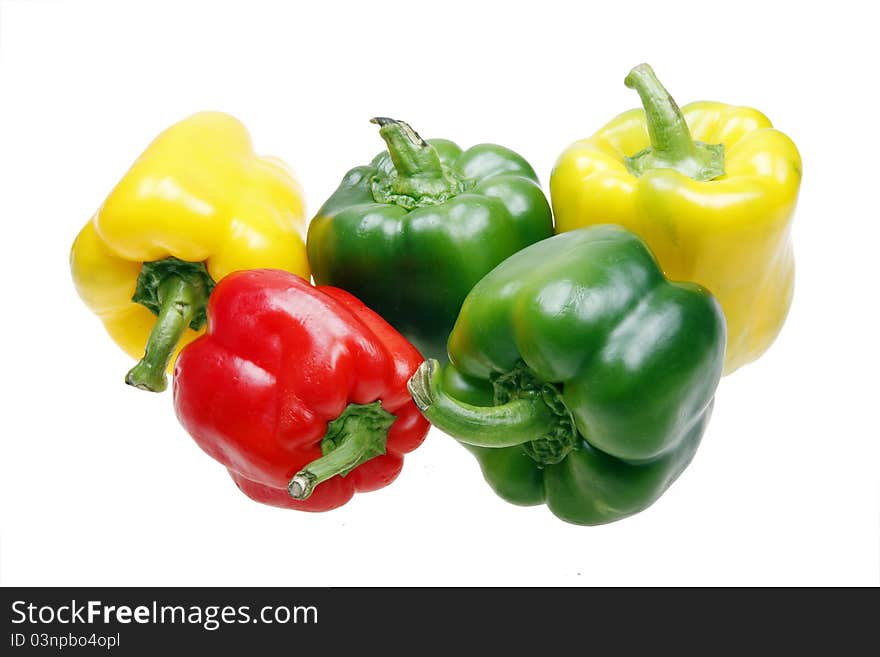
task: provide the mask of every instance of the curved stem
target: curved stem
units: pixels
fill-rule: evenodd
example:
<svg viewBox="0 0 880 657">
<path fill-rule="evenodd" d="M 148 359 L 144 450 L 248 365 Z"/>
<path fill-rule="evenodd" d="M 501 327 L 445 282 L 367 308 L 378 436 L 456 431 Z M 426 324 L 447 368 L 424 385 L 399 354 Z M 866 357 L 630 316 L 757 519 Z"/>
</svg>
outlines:
<svg viewBox="0 0 880 657">
<path fill-rule="evenodd" d="M 409 381 L 408 388 L 418 408 L 429 422 L 463 443 L 483 447 L 510 447 L 530 442 L 543 436 L 559 420 L 544 401 L 541 395 L 536 393 L 515 399 L 505 404 L 487 407 L 474 406 L 457 400 L 446 394 L 442 387 L 442 379 L 438 361 L 432 359 L 424 362 Z"/>
<path fill-rule="evenodd" d="M 626 86 L 638 92 L 644 108 L 651 147 L 627 159 L 627 165 L 637 177 L 648 170 L 663 168 L 676 170 L 696 180 L 710 180 L 724 174 L 724 156 L 723 145 L 707 144 L 693 140 L 685 118 L 675 101 L 658 79 L 652 68 L 647 64 L 640 64 L 631 70 L 624 81 Z"/>
<path fill-rule="evenodd" d="M 143 263 L 137 282 L 132 301 L 141 304 L 157 316 L 147 343 L 144 357 L 126 376 L 126 383 L 138 388 L 154 392 L 160 392 L 167 387 L 165 373 L 171 358 L 187 326 L 199 331 L 207 321 L 206 312 L 207 301 L 214 287 L 214 281 L 210 276 L 204 263 L 183 261 L 174 257 L 169 257 L 165 259 Z"/>
<path fill-rule="evenodd" d="M 396 417 L 381 408 L 381 401 L 365 405 L 350 403 L 341 415 L 329 424 L 321 443 L 323 456 L 311 462 L 293 476 L 288 485 L 288 493 L 294 500 L 306 500 L 318 485 L 337 475 L 344 476 L 363 463 L 386 452 L 388 432 Z"/>
<path fill-rule="evenodd" d="M 386 117 L 373 117 L 370 122 L 380 126 L 380 135 L 386 143 L 390 157 L 399 175 L 405 177 L 421 177 L 432 178 L 443 177 L 444 173 L 437 151 L 429 144 L 407 123 Z"/>
<path fill-rule="evenodd" d="M 652 68 L 647 64 L 640 64 L 631 70 L 624 81 L 626 86 L 638 92 L 645 110 L 651 145 L 656 157 L 670 161 L 674 161 L 693 156 L 695 149 L 687 124 L 676 102 L 658 79 Z"/>
<path fill-rule="evenodd" d="M 143 358 L 126 374 L 125 383 L 141 389 L 154 392 L 162 392 L 167 386 L 165 372 L 180 339 L 198 310 L 205 302 L 204 287 L 186 278 L 174 275 L 167 278 L 158 288 L 158 296 L 161 309 L 149 337 Z"/>
<path fill-rule="evenodd" d="M 461 183 L 453 172 L 444 166 L 436 149 L 417 134 L 407 123 L 385 117 L 374 117 L 371 122 L 380 125 L 380 134 L 386 143 L 394 168 L 394 173 L 383 180 L 374 180 L 372 186 L 374 198 L 379 202 L 393 202 L 409 209 L 423 205 L 443 202 L 461 191 Z"/>
</svg>

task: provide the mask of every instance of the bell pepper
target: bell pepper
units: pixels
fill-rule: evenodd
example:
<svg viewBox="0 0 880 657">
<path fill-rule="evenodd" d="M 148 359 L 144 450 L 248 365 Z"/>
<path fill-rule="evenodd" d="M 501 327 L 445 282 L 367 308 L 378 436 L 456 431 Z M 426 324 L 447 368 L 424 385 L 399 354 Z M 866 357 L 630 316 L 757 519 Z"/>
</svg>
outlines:
<svg viewBox="0 0 880 657">
<path fill-rule="evenodd" d="M 725 370 L 727 374 L 760 356 L 773 343 L 787 316 L 793 295 L 794 263 L 790 231 L 801 179 L 801 159 L 794 143 L 757 110 L 714 102 L 695 102 L 680 109 L 648 65 L 642 64 L 631 71 L 624 82 L 639 93 L 644 108 L 622 113 L 588 139 L 576 142 L 561 155 L 551 175 L 550 188 L 558 232 L 601 223 L 614 223 L 631 229 L 647 242 L 669 278 L 696 282 L 708 288 L 720 301 L 729 327 Z"/>
<path fill-rule="evenodd" d="M 215 281 L 236 270 L 260 267 L 281 268 L 308 278 L 309 272 L 302 232 L 305 210 L 300 186 L 278 159 L 255 156 L 246 128 L 232 116 L 216 112 L 200 112 L 163 131 L 140 156 L 77 237 L 71 249 L 70 262 L 75 288 L 88 307 L 99 316 L 110 336 L 133 358 L 144 358 L 126 375 L 126 383 L 151 391 L 163 391 L 175 354 L 202 332 L 205 322 L 205 304 Z"/>
<path fill-rule="evenodd" d="M 441 139 L 425 141 L 406 123 L 386 118 L 374 118 L 389 149 L 379 155 L 368 165 L 351 169 L 308 226 L 308 257 L 317 283 L 341 287 L 356 295 L 393 325 L 427 355 L 445 360 L 446 341 L 465 296 L 479 279 L 509 255 L 530 244 L 552 235 L 552 213 L 532 167 L 519 155 L 499 145 L 481 144 L 463 151 L 454 143 Z"/>
<path fill-rule="evenodd" d="M 468 295 L 448 342 L 450 362 L 443 370 L 435 360 L 423 364 L 408 385 L 415 401 L 427 420 L 466 446 L 476 457 L 489 484 L 502 498 L 519 505 L 546 504 L 561 520 L 590 526 L 617 520 L 646 508 L 659 497 L 691 461 L 709 419 L 723 364 L 726 325 L 718 303 L 708 291 L 692 283 L 669 283 L 641 239 L 617 226 L 599 226 L 556 235 L 514 254 L 481 280 Z"/>
<path fill-rule="evenodd" d="M 309 511 L 326 511 L 345 504 L 356 491 L 370 491 L 389 485 L 402 469 L 403 455 L 421 445 L 429 427 L 408 396 L 407 382 L 422 360 L 416 349 L 376 314 L 347 292 L 331 287 L 315 287 L 293 274 L 277 270 L 253 270 L 230 274 L 217 284 L 208 303 L 208 331 L 182 350 L 174 371 L 174 403 L 178 419 L 202 449 L 225 466 L 241 491 L 256 501 L 276 506 Z"/>
</svg>

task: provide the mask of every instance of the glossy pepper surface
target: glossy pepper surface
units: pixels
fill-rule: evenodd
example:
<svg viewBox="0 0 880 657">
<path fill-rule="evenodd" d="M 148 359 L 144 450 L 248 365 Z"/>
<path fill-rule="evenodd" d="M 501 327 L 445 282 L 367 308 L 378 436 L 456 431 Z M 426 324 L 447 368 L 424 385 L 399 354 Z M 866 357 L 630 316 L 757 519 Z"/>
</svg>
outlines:
<svg viewBox="0 0 880 657">
<path fill-rule="evenodd" d="M 168 128 L 153 141 L 118 184 L 76 238 L 69 257 L 75 287 L 88 307 L 99 316 L 110 336 L 133 358 L 144 358 L 127 376 L 127 383 L 156 392 L 166 387 L 165 375 L 179 349 L 203 332 L 206 300 L 215 282 L 232 271 L 258 267 L 282 268 L 308 278 L 309 272 L 303 237 L 304 207 L 300 186 L 280 160 L 254 155 L 246 128 L 232 116 L 216 112 L 200 112 Z"/>
<path fill-rule="evenodd" d="M 405 384 L 422 360 L 416 349 L 383 320 L 347 292 L 331 287 L 314 287 L 293 274 L 277 270 L 256 270 L 232 273 L 217 284 L 208 303 L 208 332 L 183 349 L 176 363 L 174 378 L 174 403 L 179 420 L 204 451 L 224 465 L 240 489 L 252 499 L 271 505 L 309 511 L 325 511 L 343 505 L 357 492 L 375 490 L 391 483 L 402 469 L 403 455 L 421 445 L 429 426 L 413 404 Z"/>
<path fill-rule="evenodd" d="M 375 120 L 388 147 L 368 165 L 352 168 L 309 225 L 308 256 L 317 283 L 339 286 L 353 293 L 395 326 L 425 354 L 445 360 L 447 339 L 463 300 L 475 283 L 507 256 L 552 234 L 552 213 L 531 166 L 519 155 L 499 145 L 481 144 L 463 151 L 449 140 L 423 140 L 406 123 L 380 117 Z"/>
<path fill-rule="evenodd" d="M 640 511 L 657 499 L 691 461 L 708 421 L 723 362 L 726 326 L 719 305 L 709 292 L 694 284 L 669 283 L 641 239 L 617 226 L 600 226 L 564 233 L 529 247 L 507 259 L 477 284 L 467 298 L 449 340 L 450 364 L 441 370 L 435 361 L 426 361 L 409 383 L 413 398 L 430 422 L 465 445 L 476 457 L 490 486 L 503 498 L 518 505 L 546 504 L 561 520 L 586 525 L 607 523 Z"/>
<path fill-rule="evenodd" d="M 729 328 L 725 371 L 729 373 L 760 356 L 776 338 L 785 320 L 793 295 L 794 263 L 790 231 L 801 179 L 801 159 L 795 144 L 756 109 L 713 102 L 695 102 L 680 109 L 646 64 L 632 69 L 625 83 L 639 93 L 644 107 L 621 114 L 589 138 L 575 143 L 561 155 L 551 176 L 551 194 L 558 232 L 600 223 L 615 223 L 634 231 L 648 243 L 669 278 L 697 282 L 710 290 L 722 304 Z"/>
</svg>

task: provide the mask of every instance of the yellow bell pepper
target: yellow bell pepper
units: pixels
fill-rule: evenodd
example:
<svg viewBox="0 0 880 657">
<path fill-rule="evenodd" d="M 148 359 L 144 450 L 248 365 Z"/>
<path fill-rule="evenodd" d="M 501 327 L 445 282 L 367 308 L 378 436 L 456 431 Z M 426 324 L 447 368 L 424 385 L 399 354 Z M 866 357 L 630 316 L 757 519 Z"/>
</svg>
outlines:
<svg viewBox="0 0 880 657">
<path fill-rule="evenodd" d="M 728 323 L 728 337 L 725 365 L 726 374 L 759 357 L 773 343 L 785 320 L 793 295 L 794 263 L 790 230 L 801 179 L 801 160 L 795 144 L 756 109 L 701 101 L 679 108 L 648 65 L 642 64 L 631 71 L 624 83 L 638 92 L 644 107 L 621 114 L 589 138 L 572 144 L 559 158 L 551 175 L 550 188 L 558 232 L 601 223 L 620 224 L 646 240 L 669 279 L 696 282 L 709 289 L 720 301 Z"/>
<path fill-rule="evenodd" d="M 303 237 L 305 210 L 301 187 L 279 159 L 255 156 L 247 130 L 237 119 L 219 112 L 202 112 L 189 117 L 165 130 L 148 146 L 75 239 L 69 260 L 76 289 L 88 307 L 99 316 L 111 337 L 132 357 L 142 359 L 126 378 L 126 383 L 157 392 L 166 387 L 166 376 L 181 348 L 201 334 L 205 321 L 205 305 L 214 283 L 232 271 L 253 268 L 285 269 L 308 279 L 309 270 Z"/>
</svg>

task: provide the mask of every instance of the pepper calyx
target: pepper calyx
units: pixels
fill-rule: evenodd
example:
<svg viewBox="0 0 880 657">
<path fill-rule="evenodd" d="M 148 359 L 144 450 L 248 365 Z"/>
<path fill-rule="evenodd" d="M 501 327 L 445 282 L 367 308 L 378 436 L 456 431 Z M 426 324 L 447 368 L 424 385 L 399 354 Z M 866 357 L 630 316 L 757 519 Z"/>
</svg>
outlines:
<svg viewBox="0 0 880 657">
<path fill-rule="evenodd" d="M 358 466 L 375 457 L 386 453 L 388 433 L 396 417 L 382 408 L 380 400 L 369 404 L 349 404 L 340 416 L 328 423 L 326 431 L 320 445 L 322 456 L 308 464 L 293 476 L 288 485 L 288 493 L 292 499 L 306 500 L 318 485 L 337 475 L 344 477 Z"/>
<path fill-rule="evenodd" d="M 519 446 L 541 466 L 560 462 L 581 440 L 560 393 L 553 384 L 541 382 L 523 363 L 512 371 L 491 377 L 494 389 L 494 404 L 490 406 L 476 406 L 459 400 L 446 392 L 441 369 L 437 361 L 429 360 L 423 363 L 407 384 L 416 406 L 432 424 L 464 444 L 480 447 L 499 448 Z"/>
<path fill-rule="evenodd" d="M 636 178 L 653 169 L 673 169 L 697 181 L 708 181 L 724 175 L 725 152 L 723 144 L 709 144 L 693 139 L 683 114 L 673 98 L 659 80 L 649 64 L 640 64 L 631 70 L 625 79 L 625 85 L 637 91 L 643 104 L 651 146 L 631 156 L 625 157 L 625 165 Z"/>
<path fill-rule="evenodd" d="M 145 263 L 140 272 L 132 300 L 145 306 L 157 316 L 146 345 L 144 356 L 126 375 L 125 382 L 133 387 L 152 392 L 162 392 L 167 386 L 166 371 L 173 355 L 187 327 L 198 330 L 205 326 L 207 301 L 215 285 L 203 263 L 186 262 L 175 258 L 167 258 L 162 260 Z"/>
<path fill-rule="evenodd" d="M 172 257 L 144 263 L 138 276 L 135 291 L 131 301 L 143 305 L 157 316 L 161 313 L 163 306 L 163 301 L 160 297 L 160 288 L 170 277 L 179 277 L 195 288 L 201 288 L 206 302 L 198 304 L 193 313 L 188 326 L 194 330 L 200 330 L 205 324 L 207 320 L 206 312 L 207 300 L 215 284 L 203 262 L 189 262 Z"/>
<path fill-rule="evenodd" d="M 394 168 L 390 173 L 378 172 L 370 179 L 371 192 L 376 202 L 398 205 L 408 210 L 443 203 L 466 190 L 469 184 L 442 162 L 435 148 L 425 140 L 406 122 L 386 117 L 375 117 L 370 121 L 380 126 L 380 135 L 385 142 Z"/>
<path fill-rule="evenodd" d="M 513 400 L 526 396 L 539 395 L 555 417 L 555 421 L 549 425 L 548 430 L 544 435 L 522 444 L 523 451 L 539 465 L 549 465 L 561 462 L 580 443 L 581 438 L 575 427 L 573 420 L 562 398 L 561 392 L 556 385 L 540 380 L 524 362 L 519 361 L 510 372 L 495 375 L 490 379 L 494 389 L 494 401 L 496 405 L 506 404 Z"/>
</svg>

